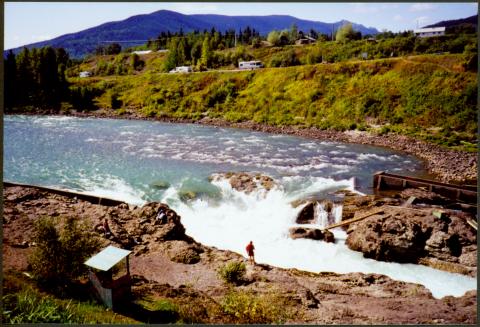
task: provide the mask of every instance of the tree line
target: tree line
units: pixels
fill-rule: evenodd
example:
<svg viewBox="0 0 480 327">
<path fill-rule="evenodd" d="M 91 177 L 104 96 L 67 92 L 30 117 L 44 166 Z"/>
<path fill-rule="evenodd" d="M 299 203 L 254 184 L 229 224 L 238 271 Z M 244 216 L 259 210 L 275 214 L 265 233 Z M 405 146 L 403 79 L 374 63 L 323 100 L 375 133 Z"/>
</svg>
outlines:
<svg viewBox="0 0 480 327">
<path fill-rule="evenodd" d="M 40 49 L 33 48 L 33 49 L 24 48 L 17 56 L 10 50 L 5 59 L 4 65 L 5 99 L 5 108 L 10 109 L 15 106 L 26 106 L 30 105 L 41 106 L 55 106 L 59 104 L 61 100 L 68 96 L 68 83 L 65 78 L 65 71 L 70 62 L 69 54 L 62 48 L 55 49 L 51 47 L 45 47 Z"/>
<path fill-rule="evenodd" d="M 29 49 L 25 47 L 17 56 L 11 50 L 7 54 L 4 63 L 5 112 L 13 112 L 15 108 L 26 108 L 30 107 L 54 110 L 58 111 L 63 105 L 68 104 L 69 108 L 73 107 L 78 110 L 91 109 L 95 107 L 93 101 L 94 97 L 98 95 L 98 90 L 89 86 L 71 86 L 66 79 L 66 69 L 74 65 L 74 61 L 70 59 L 69 54 L 62 48 L 55 49 L 51 47 L 37 48 Z"/>
</svg>

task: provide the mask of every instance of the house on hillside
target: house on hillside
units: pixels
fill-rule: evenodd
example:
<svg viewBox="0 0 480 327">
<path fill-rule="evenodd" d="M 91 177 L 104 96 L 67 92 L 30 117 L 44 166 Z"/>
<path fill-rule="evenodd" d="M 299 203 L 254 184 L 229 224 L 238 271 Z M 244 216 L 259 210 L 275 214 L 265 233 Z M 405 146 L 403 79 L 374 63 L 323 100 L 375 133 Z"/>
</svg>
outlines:
<svg viewBox="0 0 480 327">
<path fill-rule="evenodd" d="M 414 30 L 414 35 L 420 37 L 429 37 L 440 36 L 445 35 L 445 27 L 435 27 L 431 28 L 426 28 L 418 29 Z"/>
<path fill-rule="evenodd" d="M 316 39 L 311 37 L 307 35 L 303 37 L 297 40 L 296 40 L 295 44 L 298 45 L 310 44 L 316 42 Z"/>
</svg>

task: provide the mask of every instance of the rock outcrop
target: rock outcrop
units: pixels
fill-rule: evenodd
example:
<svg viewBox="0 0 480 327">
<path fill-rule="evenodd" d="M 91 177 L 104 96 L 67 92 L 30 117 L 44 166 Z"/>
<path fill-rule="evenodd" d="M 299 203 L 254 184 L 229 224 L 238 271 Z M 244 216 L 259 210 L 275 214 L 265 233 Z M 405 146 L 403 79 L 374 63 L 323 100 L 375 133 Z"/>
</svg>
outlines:
<svg viewBox="0 0 480 327">
<path fill-rule="evenodd" d="M 374 215 L 364 220 L 350 225 L 347 231 L 348 235 L 346 243 L 352 250 L 363 252 L 365 257 L 386 261 L 417 263 L 426 258 L 431 258 L 448 263 L 463 264 L 473 275 L 476 271 L 476 265 L 471 258 L 476 257 L 476 235 L 465 220 L 455 215 L 455 211 L 445 211 L 441 219 L 432 214 L 435 209 L 423 209 L 383 206 L 383 214 Z"/>
<path fill-rule="evenodd" d="M 333 233 L 327 230 L 322 230 L 313 228 L 293 227 L 289 229 L 289 234 L 292 239 L 304 238 L 316 240 L 322 240 L 326 242 L 334 242 L 334 237 Z"/>
<path fill-rule="evenodd" d="M 248 194 L 254 191 L 259 189 L 263 189 L 268 192 L 272 189 L 277 185 L 271 177 L 263 175 L 258 173 L 236 172 L 229 172 L 225 173 L 218 173 L 210 175 L 210 180 L 215 181 L 224 179 L 228 180 L 232 188 L 238 191 Z"/>
</svg>

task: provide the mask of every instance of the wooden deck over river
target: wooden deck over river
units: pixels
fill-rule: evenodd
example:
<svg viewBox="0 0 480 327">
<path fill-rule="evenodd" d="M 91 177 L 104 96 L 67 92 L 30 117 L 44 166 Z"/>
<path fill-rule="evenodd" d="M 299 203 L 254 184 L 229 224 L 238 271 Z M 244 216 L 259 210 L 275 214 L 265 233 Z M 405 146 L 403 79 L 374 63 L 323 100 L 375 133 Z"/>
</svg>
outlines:
<svg viewBox="0 0 480 327">
<path fill-rule="evenodd" d="M 392 189 L 399 190 L 407 188 L 421 188 L 438 194 L 456 201 L 477 205 L 477 186 L 465 186 L 438 182 L 430 180 L 405 176 L 382 172 L 376 172 L 373 177 L 373 187 L 377 190 L 388 190 Z"/>
</svg>

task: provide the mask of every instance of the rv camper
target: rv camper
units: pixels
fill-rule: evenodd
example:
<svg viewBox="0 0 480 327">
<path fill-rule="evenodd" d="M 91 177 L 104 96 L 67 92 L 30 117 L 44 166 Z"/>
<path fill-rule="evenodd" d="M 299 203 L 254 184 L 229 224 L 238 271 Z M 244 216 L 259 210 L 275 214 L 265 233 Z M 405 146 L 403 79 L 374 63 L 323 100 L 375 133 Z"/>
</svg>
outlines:
<svg viewBox="0 0 480 327">
<path fill-rule="evenodd" d="M 239 62 L 239 68 L 242 69 L 253 69 L 262 68 L 264 67 L 261 61 L 241 61 L 243 62 Z"/>
</svg>

